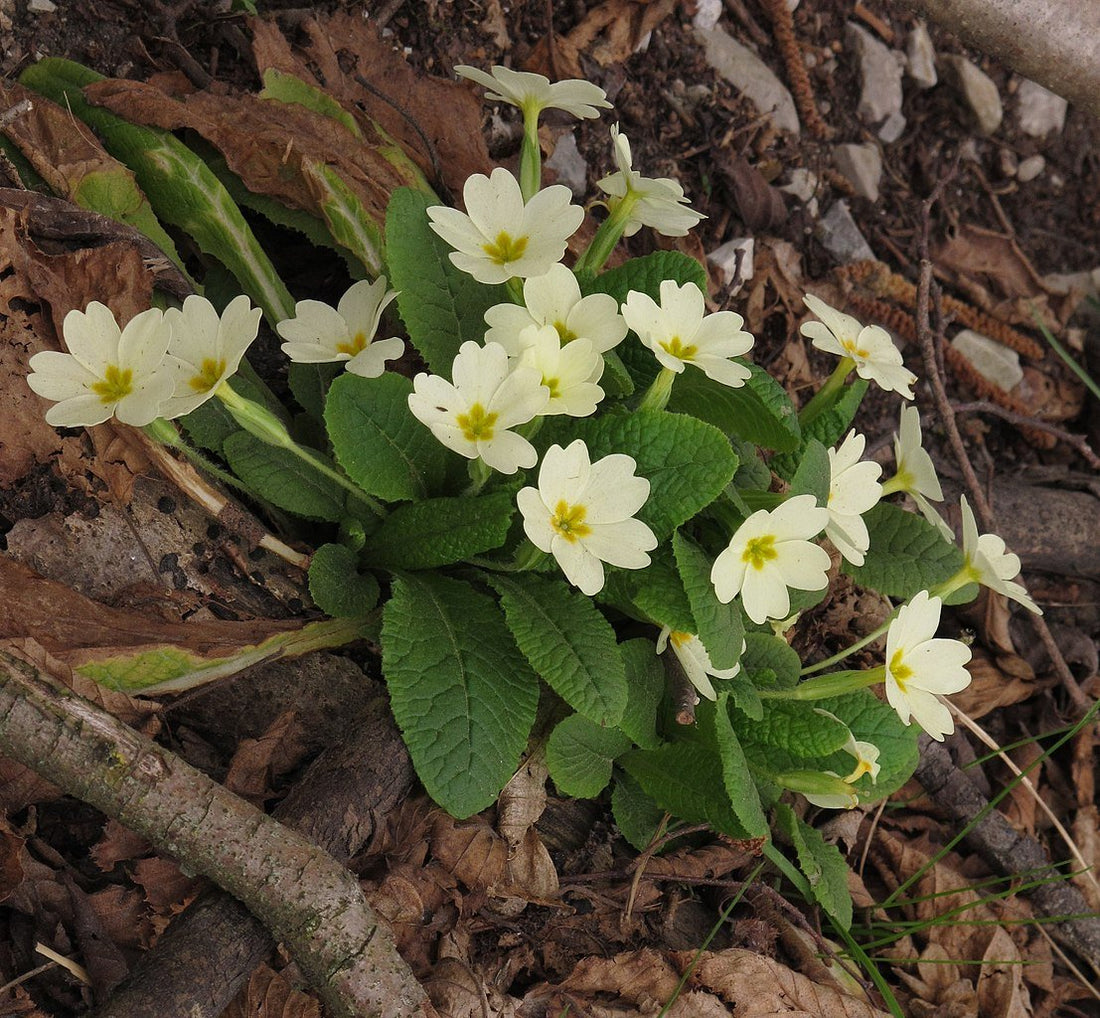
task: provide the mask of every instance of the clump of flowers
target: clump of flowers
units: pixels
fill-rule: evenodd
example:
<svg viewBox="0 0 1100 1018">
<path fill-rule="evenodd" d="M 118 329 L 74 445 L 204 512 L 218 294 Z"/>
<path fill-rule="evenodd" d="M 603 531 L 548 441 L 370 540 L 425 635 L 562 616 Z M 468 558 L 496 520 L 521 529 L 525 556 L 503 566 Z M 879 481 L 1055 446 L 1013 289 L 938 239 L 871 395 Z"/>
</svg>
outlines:
<svg viewBox="0 0 1100 1018">
<path fill-rule="evenodd" d="M 549 772 L 560 790 L 597 794 L 609 781 L 626 790 L 612 799 L 620 825 L 641 843 L 664 812 L 768 845 L 770 812 L 781 816 L 785 792 L 830 809 L 864 805 L 898 790 L 915 767 L 918 727 L 940 740 L 954 728 L 943 698 L 967 686 L 970 651 L 961 641 L 939 637 L 942 604 L 983 587 L 1039 611 L 1017 578 L 1021 562 L 994 533 L 981 535 L 964 499 L 962 550 L 931 506 L 943 497 L 912 406 L 901 409 L 894 475 L 884 482 L 851 423 L 868 382 L 910 401 L 916 379 L 888 334 L 808 295 L 803 335 L 841 362 L 802 411 L 751 358 L 755 339 L 733 309 L 708 310 L 706 270 L 683 253 L 663 250 L 604 269 L 617 242 L 644 228 L 682 237 L 701 220 L 678 181 L 641 175 L 624 134 L 612 128 L 611 172 L 599 182 L 609 213 L 573 262 L 566 253 L 586 215 L 563 186 L 542 186 L 537 119 L 549 107 L 587 119 L 610 107 L 601 89 L 587 82 L 558 82 L 497 66 L 491 73 L 463 66 L 460 73 L 522 112 L 525 131 L 518 178 L 502 167 L 466 180 L 461 212 L 409 188 L 393 195 L 386 230 L 387 275 L 352 285 L 335 307 L 304 299 L 276 323 L 298 406 L 284 407 L 240 366 L 259 328 L 260 311 L 241 295 L 220 311 L 197 295 L 168 311 L 146 310 L 121 327 L 99 302 L 65 317 L 65 351 L 39 353 L 31 360 L 30 388 L 52 402 L 46 420 L 68 428 L 117 418 L 187 452 L 176 425 L 235 474 L 237 484 L 299 521 L 297 536 L 314 548 L 308 588 L 318 606 L 336 616 L 373 621 L 396 718 L 427 791 L 458 817 L 492 803 L 532 738 L 540 697 L 558 721 L 548 737 Z M 877 633 L 826 661 L 802 663 L 787 638 L 803 616 L 828 597 L 838 572 L 897 601 L 893 619 Z M 690 730 L 668 712 L 665 670 L 674 664 L 690 686 L 694 724 Z M 884 636 L 881 665 L 830 671 L 856 649 Z M 395 309 L 409 338 L 375 338 Z M 889 500 L 902 492 L 916 500 L 926 520 Z M 818 898 L 834 909 L 845 888 Z M 408 377 L 396 360 L 422 362 Z"/>
</svg>

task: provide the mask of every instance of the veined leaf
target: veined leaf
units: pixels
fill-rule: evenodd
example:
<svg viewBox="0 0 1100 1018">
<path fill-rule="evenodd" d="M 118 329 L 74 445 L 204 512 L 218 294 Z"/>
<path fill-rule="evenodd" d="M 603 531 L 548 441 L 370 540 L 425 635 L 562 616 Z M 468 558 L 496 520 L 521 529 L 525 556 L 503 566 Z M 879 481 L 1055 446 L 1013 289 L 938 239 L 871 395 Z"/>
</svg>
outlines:
<svg viewBox="0 0 1100 1018">
<path fill-rule="evenodd" d="M 776 817 L 778 825 L 794 847 L 800 868 L 807 879 L 813 897 L 829 916 L 846 930 L 851 926 L 853 909 L 851 895 L 848 889 L 848 867 L 836 846 L 827 844 L 819 832 L 798 818 L 790 807 L 781 803 L 776 808 Z"/>
<path fill-rule="evenodd" d="M 546 760 L 550 775 L 561 793 L 578 798 L 592 798 L 600 794 L 610 781 L 614 759 L 631 748 L 631 740 L 616 728 L 601 727 L 579 713 L 567 717 L 556 726 L 551 734 L 546 747 Z"/>
<path fill-rule="evenodd" d="M 311 559 L 308 577 L 310 593 L 318 607 L 327 614 L 334 617 L 361 618 L 377 605 L 380 593 L 378 581 L 371 573 L 359 573 L 357 554 L 343 544 L 324 544 L 315 551 Z"/>
<path fill-rule="evenodd" d="M 697 628 L 697 634 L 705 647 L 715 669 L 722 670 L 734 667 L 741 659 L 744 636 L 744 627 L 740 609 L 732 602 L 723 605 L 717 598 L 710 577 L 713 561 L 696 545 L 678 531 L 673 536 L 672 544 L 677 567 Z"/>
</svg>

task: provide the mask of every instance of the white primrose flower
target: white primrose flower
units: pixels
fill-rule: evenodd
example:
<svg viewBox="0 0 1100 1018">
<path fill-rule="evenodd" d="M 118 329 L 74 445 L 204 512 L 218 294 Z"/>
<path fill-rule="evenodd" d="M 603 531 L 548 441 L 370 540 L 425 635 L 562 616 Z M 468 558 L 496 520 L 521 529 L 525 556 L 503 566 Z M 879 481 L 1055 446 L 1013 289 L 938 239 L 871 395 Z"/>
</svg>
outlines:
<svg viewBox="0 0 1100 1018">
<path fill-rule="evenodd" d="M 908 725 L 913 719 L 932 737 L 939 741 L 955 730 L 949 709 L 939 700 L 939 696 L 958 692 L 970 685 L 971 677 L 965 666 L 972 656 L 969 648 L 958 640 L 934 638 L 939 625 L 942 601 L 922 590 L 909 603 L 900 608 L 887 633 L 885 673 L 885 690 L 888 702 L 897 712 L 902 722 Z"/>
<path fill-rule="evenodd" d="M 29 387 L 37 394 L 56 403 L 46 411 L 46 422 L 56 427 L 93 426 L 115 416 L 121 423 L 144 428 L 160 415 L 162 405 L 172 394 L 174 383 L 172 371 L 164 369 L 170 334 L 160 309 L 149 309 L 138 314 L 121 330 L 112 313 L 103 303 L 92 301 L 85 311 L 71 310 L 63 321 L 63 336 L 69 352 L 41 351 L 30 359 Z"/>
<path fill-rule="evenodd" d="M 174 380 L 174 394 L 163 406 L 160 417 L 171 419 L 186 415 L 211 398 L 220 385 L 235 374 L 248 347 L 256 337 L 262 312 L 260 308 L 251 308 L 249 297 L 241 295 L 233 299 L 220 316 L 209 300 L 202 296 L 190 295 L 185 299 L 182 309 L 170 308 L 163 317 L 172 331 L 165 368 L 171 368 Z"/>
<path fill-rule="evenodd" d="M 960 502 L 962 519 L 964 567 L 970 581 L 978 583 L 1017 602 L 1034 614 L 1043 614 L 1022 585 L 1011 581 L 1019 575 L 1021 564 L 1019 557 L 1007 550 L 1004 540 L 996 534 L 979 535 L 975 518 L 966 498 L 962 495 Z"/>
<path fill-rule="evenodd" d="M 825 529 L 826 535 L 845 559 L 857 566 L 862 565 L 870 542 L 869 531 L 861 516 L 877 504 L 882 495 L 882 486 L 878 480 L 882 466 L 872 461 L 861 461 L 866 442 L 865 437 L 852 431 L 837 448 L 828 450 L 830 469 L 830 483 L 827 504 L 829 521 Z"/>
<path fill-rule="evenodd" d="M 897 392 L 906 399 L 913 399 L 912 387 L 917 376 L 904 367 L 901 353 L 886 330 L 876 325 L 863 327 L 855 318 L 834 309 L 815 296 L 806 294 L 803 302 L 822 321 L 806 321 L 800 328 L 801 333 L 810 338 L 814 347 L 825 352 L 853 359 L 859 377 L 874 381 L 884 390 Z"/>
<path fill-rule="evenodd" d="M 711 578 L 718 600 L 727 604 L 740 593 L 745 612 L 754 623 L 761 624 L 768 619 L 785 619 L 790 613 L 789 588 L 814 591 L 824 589 L 828 584 L 829 554 L 810 540 L 824 529 L 829 520 L 828 510 L 817 506 L 814 496 L 807 494 L 791 498 L 774 510 L 757 510 L 740 526 L 713 564 Z"/>
<path fill-rule="evenodd" d="M 894 447 L 896 468 L 895 475 L 889 482 L 889 491 L 904 491 L 912 497 L 925 518 L 943 532 L 948 540 L 953 542 L 954 536 L 929 501 L 942 501 L 944 496 L 931 456 L 923 449 L 919 410 L 910 405 L 901 407 L 899 430 L 894 437 Z"/>
<path fill-rule="evenodd" d="M 549 389 L 550 397 L 540 416 L 563 415 L 582 417 L 592 415 L 605 392 L 596 382 L 601 377 L 604 367 L 602 358 L 587 339 L 578 339 L 563 346 L 554 327 L 547 326 L 529 326 L 521 333 L 520 340 L 522 351 L 517 362 L 520 366 L 533 368 L 539 372 L 542 384 Z"/>
<path fill-rule="evenodd" d="M 540 190 L 525 204 L 518 181 L 504 168 L 496 167 L 490 177 L 474 173 L 465 182 L 463 194 L 467 214 L 445 206 L 428 208 L 431 229 L 456 250 L 449 257 L 455 266 L 485 284 L 502 283 L 513 277 L 543 276 L 564 255 L 569 237 L 578 229 L 584 217 L 583 209 L 571 203 L 572 193 L 563 185 L 553 185 Z"/>
<path fill-rule="evenodd" d="M 539 469 L 538 487 L 525 487 L 518 492 L 517 501 L 527 536 L 537 548 L 554 556 L 568 581 L 590 597 L 602 589 L 605 581 L 603 563 L 631 569 L 645 568 L 651 562 L 648 553 L 659 543 L 647 524 L 633 517 L 649 497 L 650 481 L 635 474 L 636 461 L 626 454 L 612 454 L 592 463 L 584 440 L 576 439 L 566 449 L 554 444 L 546 451 Z"/>
<path fill-rule="evenodd" d="M 413 379 L 414 392 L 407 397 L 411 412 L 428 427 L 442 444 L 469 459 L 481 458 L 488 466 L 504 474 L 531 467 L 537 462 L 537 453 L 529 441 L 508 429 L 529 421 L 544 409 L 549 398 L 549 389 L 541 383 L 539 371 L 528 367 L 511 367 L 504 347 L 494 343 L 481 347 L 472 341 L 464 342 L 452 365 L 452 383 L 439 376 L 421 373 Z"/>
<path fill-rule="evenodd" d="M 382 276 L 373 282 L 362 280 L 352 285 L 340 299 L 336 308 L 320 301 L 310 299 L 296 302 L 294 317 L 278 323 L 275 330 L 286 341 L 280 347 L 289 359 L 297 363 L 321 363 L 344 361 L 349 372 L 368 378 L 378 377 L 384 372 L 386 362 L 400 357 L 404 349 L 404 341 L 395 337 L 374 341 L 383 311 L 398 296 L 397 291 L 387 289 L 387 278 Z"/>
<path fill-rule="evenodd" d="M 687 677 L 700 695 L 712 701 L 716 700 L 716 693 L 709 678 L 732 679 L 740 673 L 741 667 L 740 662 L 728 669 L 715 669 L 704 644 L 697 635 L 681 631 L 676 631 L 665 625 L 660 632 L 656 647 L 657 653 L 661 654 L 671 646 Z M 747 644 L 742 643 L 742 654 Z"/>
<path fill-rule="evenodd" d="M 739 387 L 752 375 L 748 368 L 729 359 L 746 354 L 754 344 L 753 336 L 741 328 L 745 320 L 738 314 L 729 310 L 706 315 L 704 295 L 697 285 L 690 282 L 680 286 L 671 280 L 663 280 L 660 286 L 660 305 L 646 294 L 631 289 L 621 311 L 626 323 L 653 352 L 662 366 L 680 374 L 688 363 L 694 365 L 715 381 L 731 387 Z"/>
<path fill-rule="evenodd" d="M 597 182 L 600 189 L 617 201 L 611 203 L 612 210 L 628 196 L 634 199 L 623 234 L 630 237 L 643 226 L 648 226 L 666 236 L 686 236 L 705 216 L 690 208 L 683 187 L 671 178 L 646 178 L 632 168 L 632 160 L 629 140 L 616 125 L 611 128 L 614 157 L 618 170 Z"/>
<path fill-rule="evenodd" d="M 519 355 L 518 336 L 526 327 L 533 325 L 553 325 L 563 345 L 580 338 L 588 339 L 596 351 L 601 354 L 615 347 L 626 335 L 628 329 L 615 298 L 607 294 L 593 294 L 582 297 L 580 287 L 572 271 L 560 263 L 551 267 L 545 275 L 528 277 L 523 284 L 524 306 L 508 303 L 489 308 L 485 314 L 485 321 L 490 327 L 485 336 L 485 342 L 500 342 L 513 357 Z"/>
<path fill-rule="evenodd" d="M 581 119 L 598 118 L 600 109 L 610 109 L 612 104 L 607 101 L 605 91 L 593 83 L 580 79 L 569 79 L 551 83 L 548 78 L 536 73 L 516 71 L 500 65 L 494 66 L 489 73 L 470 65 L 456 65 L 454 69 L 457 74 L 487 88 L 486 97 L 491 100 L 508 103 L 521 109 L 526 117 L 535 117 L 544 109 L 559 109 Z"/>
<path fill-rule="evenodd" d="M 856 761 L 853 771 L 848 775 L 842 778 L 847 784 L 857 782 L 865 773 L 870 775 L 872 783 L 876 783 L 881 767 L 878 761 L 880 754 L 879 748 L 872 743 L 856 740 L 849 727 L 847 740 L 842 749 L 854 757 Z M 815 712 L 847 727 L 846 723 L 834 714 L 822 708 L 814 708 Z"/>
</svg>

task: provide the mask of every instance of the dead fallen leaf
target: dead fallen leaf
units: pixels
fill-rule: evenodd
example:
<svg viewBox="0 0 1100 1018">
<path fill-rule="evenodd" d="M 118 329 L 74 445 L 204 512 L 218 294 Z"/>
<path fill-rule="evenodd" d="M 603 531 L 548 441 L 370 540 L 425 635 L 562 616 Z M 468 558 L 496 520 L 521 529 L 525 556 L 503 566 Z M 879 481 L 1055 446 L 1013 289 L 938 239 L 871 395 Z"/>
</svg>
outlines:
<svg viewBox="0 0 1100 1018">
<path fill-rule="evenodd" d="M 321 1018 L 320 1005 L 315 999 L 297 989 L 279 974 L 265 964 L 254 972 L 245 986 L 223 1014 L 223 1018 Z"/>
<path fill-rule="evenodd" d="M 273 786 L 276 780 L 301 763 L 306 751 L 302 738 L 302 729 L 297 710 L 286 710 L 275 719 L 264 734 L 258 738 L 241 740 L 231 761 L 224 782 L 225 787 L 261 808 L 274 794 Z"/>
</svg>

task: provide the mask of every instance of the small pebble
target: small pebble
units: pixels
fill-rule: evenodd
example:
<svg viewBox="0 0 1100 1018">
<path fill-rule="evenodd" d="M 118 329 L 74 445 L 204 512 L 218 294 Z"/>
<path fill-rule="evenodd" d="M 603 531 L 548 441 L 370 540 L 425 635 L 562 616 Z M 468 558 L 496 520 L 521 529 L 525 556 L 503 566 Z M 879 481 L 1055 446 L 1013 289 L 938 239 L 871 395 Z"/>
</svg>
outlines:
<svg viewBox="0 0 1100 1018">
<path fill-rule="evenodd" d="M 1042 155 L 1036 154 L 1021 161 L 1017 169 L 1017 179 L 1022 183 L 1026 183 L 1032 181 L 1042 174 L 1046 167 L 1045 159 Z"/>
<path fill-rule="evenodd" d="M 57 11 L 57 5 L 51 0 L 29 0 L 27 7 L 28 13 L 37 14 L 48 14 Z"/>
</svg>

